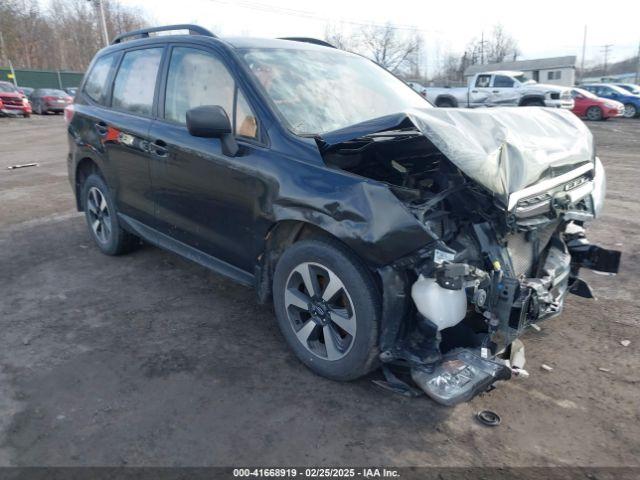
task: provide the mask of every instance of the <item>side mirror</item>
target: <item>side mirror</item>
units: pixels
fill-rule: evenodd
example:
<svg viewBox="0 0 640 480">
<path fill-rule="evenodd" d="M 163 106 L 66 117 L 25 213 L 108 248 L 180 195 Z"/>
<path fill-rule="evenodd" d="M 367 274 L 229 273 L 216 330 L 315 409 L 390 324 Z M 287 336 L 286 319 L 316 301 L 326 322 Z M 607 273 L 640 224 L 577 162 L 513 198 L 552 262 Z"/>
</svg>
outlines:
<svg viewBox="0 0 640 480">
<path fill-rule="evenodd" d="M 238 153 L 239 148 L 232 131 L 231 123 L 223 107 L 216 105 L 205 105 L 191 109 L 186 112 L 186 123 L 189 133 L 193 136 L 207 138 L 220 138 L 222 146 L 222 151 L 225 155 L 234 156 Z"/>
</svg>

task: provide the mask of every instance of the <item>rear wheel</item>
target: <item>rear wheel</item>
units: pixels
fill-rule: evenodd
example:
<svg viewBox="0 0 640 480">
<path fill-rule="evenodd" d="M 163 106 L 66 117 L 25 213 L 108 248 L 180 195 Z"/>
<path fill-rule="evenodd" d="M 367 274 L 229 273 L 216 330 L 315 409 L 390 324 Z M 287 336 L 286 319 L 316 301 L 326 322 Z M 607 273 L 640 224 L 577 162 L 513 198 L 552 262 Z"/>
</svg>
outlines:
<svg viewBox="0 0 640 480">
<path fill-rule="evenodd" d="M 280 330 L 297 357 L 309 368 L 320 375 L 336 380 L 352 380 L 368 373 L 377 365 L 378 347 L 378 332 L 380 305 L 379 294 L 370 273 L 348 249 L 338 242 L 325 239 L 299 241 L 284 252 L 277 265 L 273 282 L 274 305 Z"/>
<path fill-rule="evenodd" d="M 603 116 L 603 112 L 600 108 L 596 106 L 592 106 L 587 109 L 586 114 L 587 119 L 594 121 L 598 121 L 602 120 Z"/>
<path fill-rule="evenodd" d="M 42 115 L 43 113 L 42 106 L 40 102 L 37 102 L 34 107 L 34 113 L 39 114 L 37 115 Z"/>
<path fill-rule="evenodd" d="M 626 118 L 633 118 L 637 115 L 638 111 L 637 107 L 633 104 L 629 103 L 624 105 L 624 112 L 623 116 Z"/>
<path fill-rule="evenodd" d="M 108 188 L 104 180 L 97 173 L 93 173 L 88 176 L 83 185 L 82 192 L 82 198 L 87 224 L 94 241 L 102 252 L 108 255 L 118 255 L 130 251 L 136 242 L 136 237 L 123 230 L 120 225 L 115 207 Z"/>
<path fill-rule="evenodd" d="M 524 103 L 523 106 L 535 106 L 544 107 L 545 105 L 544 101 L 540 99 L 531 99 L 533 100 L 529 100 Z"/>
</svg>

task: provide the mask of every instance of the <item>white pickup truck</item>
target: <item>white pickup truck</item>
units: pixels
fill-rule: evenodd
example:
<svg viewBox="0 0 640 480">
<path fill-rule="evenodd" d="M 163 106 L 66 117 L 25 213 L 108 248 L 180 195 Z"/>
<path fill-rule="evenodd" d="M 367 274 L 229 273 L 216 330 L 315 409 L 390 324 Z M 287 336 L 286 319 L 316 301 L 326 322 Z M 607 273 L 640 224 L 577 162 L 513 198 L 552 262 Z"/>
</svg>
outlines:
<svg viewBox="0 0 640 480">
<path fill-rule="evenodd" d="M 495 71 L 479 73 L 470 79 L 468 87 L 450 88 L 426 88 L 426 98 L 433 104 L 439 107 L 465 107 L 469 108 L 501 106 L 543 106 L 572 109 L 575 105 L 569 88 L 555 85 L 540 84 L 526 77 L 523 72 L 515 71 Z"/>
</svg>

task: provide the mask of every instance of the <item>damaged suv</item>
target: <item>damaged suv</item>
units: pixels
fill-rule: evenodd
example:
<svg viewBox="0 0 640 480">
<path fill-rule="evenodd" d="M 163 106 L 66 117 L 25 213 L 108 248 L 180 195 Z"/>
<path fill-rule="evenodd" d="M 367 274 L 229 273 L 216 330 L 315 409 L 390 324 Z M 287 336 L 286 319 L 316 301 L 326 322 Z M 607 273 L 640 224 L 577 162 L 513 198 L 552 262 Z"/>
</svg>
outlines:
<svg viewBox="0 0 640 480">
<path fill-rule="evenodd" d="M 621 254 L 590 245 L 583 226 L 601 213 L 605 190 L 605 175 L 588 128 L 569 111 L 538 108 L 471 110 L 436 109 L 401 81 L 371 61 L 312 39 L 219 39 L 200 27 L 182 25 L 142 30 L 123 35 L 96 55 L 72 106 L 66 109 L 70 150 L 68 162 L 70 182 L 97 246 L 108 255 L 123 254 L 141 239 L 177 253 L 256 289 L 260 303 L 273 300 L 278 326 L 297 357 L 315 373 L 337 380 L 353 380 L 382 365 L 387 380 L 378 383 L 405 394 L 423 392 L 444 405 L 464 401 L 518 370 L 509 362 L 513 343 L 528 325 L 559 315 L 567 292 L 590 296 L 590 289 L 578 276 L 581 267 L 616 273 Z M 188 35 L 149 35 L 157 31 L 188 29 Z"/>
</svg>

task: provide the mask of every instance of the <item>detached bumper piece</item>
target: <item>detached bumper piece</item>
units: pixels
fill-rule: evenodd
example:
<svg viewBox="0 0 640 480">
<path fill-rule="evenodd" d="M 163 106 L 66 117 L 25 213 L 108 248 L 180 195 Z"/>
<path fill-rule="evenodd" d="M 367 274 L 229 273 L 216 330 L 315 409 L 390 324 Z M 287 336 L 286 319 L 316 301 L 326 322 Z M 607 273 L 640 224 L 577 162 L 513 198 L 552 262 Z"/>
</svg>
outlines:
<svg viewBox="0 0 640 480">
<path fill-rule="evenodd" d="M 470 400 L 474 396 L 487 390 L 495 382 L 499 380 L 507 380 L 511 378 L 511 370 L 506 366 L 481 357 L 468 350 L 460 350 L 443 356 L 443 361 L 431 369 L 420 367 L 413 367 L 411 373 L 413 381 L 430 397 L 435 401 L 446 406 L 450 406 Z"/>
</svg>

